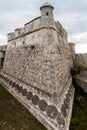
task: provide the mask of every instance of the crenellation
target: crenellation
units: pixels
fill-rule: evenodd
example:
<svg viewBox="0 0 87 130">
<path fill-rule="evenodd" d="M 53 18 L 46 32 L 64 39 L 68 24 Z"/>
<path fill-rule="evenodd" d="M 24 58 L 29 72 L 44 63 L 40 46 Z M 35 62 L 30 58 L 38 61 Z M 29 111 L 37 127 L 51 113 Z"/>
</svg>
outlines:
<svg viewBox="0 0 87 130">
<path fill-rule="evenodd" d="M 32 21 L 24 25 L 25 27 L 25 33 L 29 33 L 30 32 L 41 28 L 41 24 L 40 20 L 41 22 L 41 17 L 37 17 L 39 18 L 35 19 Z"/>
<path fill-rule="evenodd" d="M 23 28 L 19 28 L 15 29 L 15 38 L 20 37 L 18 36 L 24 35 L 25 32 L 24 27 Z"/>
<path fill-rule="evenodd" d="M 66 35 L 68 35 L 66 31 L 58 21 L 56 22 L 55 23 L 57 32 L 65 39 L 67 40 L 68 36 Z"/>
<path fill-rule="evenodd" d="M 65 29 L 63 27 L 62 29 L 62 36 L 65 37 L 63 38 L 67 40 L 68 36 L 66 35 L 68 35 Z"/>
<path fill-rule="evenodd" d="M 15 32 L 12 32 L 8 34 L 8 41 L 13 40 L 15 37 Z"/>
</svg>

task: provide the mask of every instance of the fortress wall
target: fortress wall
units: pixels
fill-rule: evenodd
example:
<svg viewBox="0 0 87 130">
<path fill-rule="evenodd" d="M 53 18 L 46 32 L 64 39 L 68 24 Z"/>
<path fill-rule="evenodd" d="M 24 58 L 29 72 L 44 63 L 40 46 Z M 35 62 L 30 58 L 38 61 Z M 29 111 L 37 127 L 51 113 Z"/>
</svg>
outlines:
<svg viewBox="0 0 87 130">
<path fill-rule="evenodd" d="M 55 23 L 55 27 L 53 27 L 57 29 L 56 30 L 63 38 L 67 40 L 68 39 L 68 35 L 66 31 L 58 21 L 56 22 Z"/>
<path fill-rule="evenodd" d="M 28 23 L 25 24 L 25 33 L 28 33 L 35 30 L 40 28 L 41 26 L 41 17 L 39 17 L 33 20 Z"/>
<path fill-rule="evenodd" d="M 48 95 L 46 94 L 48 93 L 44 93 L 36 89 L 32 86 L 21 81 L 3 72 L 0 75 L 0 81 L 11 94 L 21 103 L 39 120 L 43 125 L 45 125 L 48 130 L 69 130 L 69 124 L 71 115 L 73 99 L 74 95 L 73 87 L 69 86 L 67 90 L 65 92 L 65 96 L 62 96 L 62 102 L 61 102 L 58 104 L 53 104 Z M 43 93 L 45 95 L 45 99 L 43 95 Z"/>
<path fill-rule="evenodd" d="M 70 74 L 69 69 L 71 65 L 70 62 L 70 52 L 69 50 L 67 41 L 59 35 L 58 34 L 57 32 L 52 29 L 46 28 L 47 29 L 38 30 L 37 32 L 31 33 L 23 37 L 18 38 L 11 41 L 10 41 L 7 49 L 5 61 L 4 68 L 3 70 L 7 73 L 21 80 L 34 86 L 38 87 L 38 88 L 50 93 L 53 95 L 56 91 L 59 98 L 59 96 L 62 92 L 65 87 L 65 90 L 67 86 L 65 86 L 68 80 L 71 80 L 67 77 L 71 76 L 68 74 Z"/>
<path fill-rule="evenodd" d="M 23 28 L 19 28 L 15 29 L 15 31 L 11 33 L 8 34 L 8 41 L 14 40 L 16 38 L 24 37 L 30 33 L 34 33 L 32 32 L 36 31 L 46 28 L 51 28 L 55 30 L 56 32 L 57 30 L 58 35 L 60 35 L 63 39 L 67 41 L 67 33 L 60 23 L 58 22 L 54 22 L 53 26 L 47 26 L 44 21 L 45 27 L 43 26 L 42 28 L 41 21 L 41 17 L 39 17 L 35 19 L 30 22 L 25 24 Z M 49 23 L 48 21 L 47 23 Z"/>
<path fill-rule="evenodd" d="M 8 34 L 8 43 L 5 60 L 4 64 L 3 69 L 0 75 L 0 82 L 6 86 L 7 90 L 11 92 L 36 118 L 44 125 L 49 129 L 47 130 L 68 130 L 71 114 L 72 102 L 73 104 L 74 91 L 72 85 L 72 79 L 70 73 L 70 68 L 71 68 L 73 64 L 71 56 L 70 49 L 67 39 L 67 33 L 63 28 L 59 22 L 55 22 L 52 14 L 53 6 L 47 3 L 48 4 L 44 5 L 40 8 L 42 12 L 41 17 L 35 19 L 26 24 L 25 24 L 24 28 L 20 28 L 16 29 L 13 33 Z"/>
<path fill-rule="evenodd" d="M 16 38 L 23 37 L 28 33 L 35 32 L 33 31 L 37 30 L 41 28 L 41 17 L 39 17 L 25 24 L 23 28 L 18 28 L 14 30 L 14 32 L 8 34 L 8 41 L 14 40 Z"/>
<path fill-rule="evenodd" d="M 8 41 L 9 41 L 15 38 L 15 32 L 12 32 L 8 34 Z"/>
<path fill-rule="evenodd" d="M 21 37 L 19 36 L 24 35 L 25 31 L 25 29 L 23 28 L 19 28 L 15 29 L 15 37 L 13 38 Z"/>
<path fill-rule="evenodd" d="M 13 40 L 9 41 L 9 42 L 6 53 L 5 61 L 2 74 L 6 78 L 10 79 L 10 81 L 7 81 L 11 91 L 14 96 L 28 108 L 29 111 L 41 122 L 50 130 L 56 129 L 61 130 L 64 126 L 64 130 L 65 130 L 68 123 L 69 123 L 68 118 L 70 118 L 71 117 L 67 114 L 70 113 L 70 108 L 73 101 L 74 100 L 70 100 L 73 96 L 73 89 L 71 83 L 72 81 L 70 73 L 70 68 L 72 65 L 70 51 L 67 40 L 62 37 L 58 32 L 51 28 L 45 28 L 43 29 L 42 29 L 26 35 L 22 37 L 16 38 Z M 21 95 L 26 95 L 28 92 L 33 94 L 32 102 L 30 103 L 27 97 Z M 10 88 L 13 88 L 12 87 L 12 86 L 17 88 L 15 90 Z M 42 104 L 44 104 L 44 111 L 41 109 L 43 109 Z M 67 91 L 71 91 L 71 95 L 70 97 L 70 92 Z M 20 90 L 20 93 L 16 92 Z M 67 105 L 67 100 L 69 100 L 69 101 Z M 6 82 L 5 80 L 4 85 Z M 25 105 L 28 104 L 29 106 Z M 21 91 L 20 89 L 21 86 Z M 67 97 L 68 99 L 65 98 Z M 33 104 L 38 104 L 36 105 Z"/>
</svg>

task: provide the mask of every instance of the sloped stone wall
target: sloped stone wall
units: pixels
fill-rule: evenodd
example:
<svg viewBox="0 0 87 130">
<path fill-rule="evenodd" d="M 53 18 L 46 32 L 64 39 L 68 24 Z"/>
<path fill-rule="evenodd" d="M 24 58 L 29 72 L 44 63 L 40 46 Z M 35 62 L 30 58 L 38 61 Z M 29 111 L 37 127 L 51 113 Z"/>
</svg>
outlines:
<svg viewBox="0 0 87 130">
<path fill-rule="evenodd" d="M 48 4 L 41 7 L 41 8 L 45 7 L 46 10 L 42 13 L 42 16 L 26 24 L 25 24 L 24 28 L 17 29 L 12 33 L 8 34 L 8 44 L 5 59 L 4 66 L 2 71 L 0 75 L 0 82 L 5 86 L 7 90 L 15 96 L 19 102 L 20 102 L 49 130 L 68 130 L 69 128 L 69 124 L 71 115 L 74 93 L 74 91 L 72 85 L 72 78 L 70 72 L 70 70 L 73 65 L 70 50 L 67 39 L 67 32 L 64 30 L 59 22 L 55 22 L 54 19 L 47 15 L 45 20 L 44 14 L 45 16 L 47 12 L 47 10 L 49 15 L 53 16 L 52 11 L 53 7 L 47 3 Z M 49 23 L 50 20 L 54 20 Z M 44 23 L 46 22 L 47 24 Z"/>
<path fill-rule="evenodd" d="M 66 129 L 68 121 L 68 114 L 70 110 L 69 110 L 73 101 L 73 88 L 71 89 L 72 84 L 71 83 L 72 81 L 70 73 L 70 68 L 72 65 L 72 61 L 70 56 L 70 52 L 67 42 L 66 44 L 61 36 L 55 38 L 56 31 L 48 29 L 48 31 L 46 30 L 42 31 L 44 30 L 38 32 L 34 34 L 30 34 L 30 35 L 34 35 L 36 38 L 38 33 L 41 35 L 38 37 L 38 44 L 31 44 L 31 40 L 34 43 L 33 37 L 31 38 L 31 36 L 27 36 L 24 38 L 23 37 L 16 41 L 17 40 L 10 41 L 7 49 L 4 67 L 1 76 L 1 82 L 5 84 L 4 85 L 8 86 L 10 92 L 21 102 L 25 105 L 31 113 L 49 129 L 60 129 L 58 130 Z M 27 44 L 23 45 L 22 43 L 22 39 L 26 39 L 28 38 L 28 43 L 27 40 L 23 41 Z M 50 32 L 47 34 L 52 34 L 52 37 L 49 38 L 49 35 L 45 35 L 48 33 L 46 32 Z M 41 36 L 45 36 L 45 42 L 40 36 Z M 40 40 L 40 38 L 42 42 L 40 45 Z M 50 40 L 50 38 L 52 39 L 54 40 Z"/>
<path fill-rule="evenodd" d="M 4 72 L 3 71 L 1 75 L 0 73 L 0 81 L 4 86 L 8 86 L 6 88 L 9 92 L 13 94 L 13 96 L 17 98 L 19 102 L 21 102 L 36 118 L 43 124 L 49 129 L 47 130 L 69 130 L 66 128 L 69 128 L 69 120 L 71 116 L 72 105 L 74 93 L 72 85 L 66 90 L 64 95 L 63 95 L 61 100 L 60 100 L 59 104 L 53 104 L 49 98 L 50 98 L 49 95 L 48 95 L 42 91 L 42 92 L 37 89 L 35 89 L 32 85 L 24 83 L 24 82 L 12 77 Z M 46 96 L 46 99 L 43 97 Z"/>
</svg>

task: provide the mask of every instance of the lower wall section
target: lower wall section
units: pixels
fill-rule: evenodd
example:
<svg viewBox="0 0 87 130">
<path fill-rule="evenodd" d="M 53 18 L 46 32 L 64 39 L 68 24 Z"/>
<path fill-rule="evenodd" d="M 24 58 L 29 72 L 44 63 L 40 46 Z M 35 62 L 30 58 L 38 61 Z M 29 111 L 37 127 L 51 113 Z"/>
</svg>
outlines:
<svg viewBox="0 0 87 130">
<path fill-rule="evenodd" d="M 54 103 L 51 101 L 50 100 L 50 94 L 45 92 L 39 92 L 41 91 L 37 90 L 35 90 L 34 86 L 29 86 L 29 84 L 27 84 L 12 77 L 5 73 L 1 73 L 0 76 L 0 81 L 3 86 L 21 103 L 39 120 L 48 130 L 68 130 L 69 128 L 70 121 L 72 109 L 74 94 L 74 90 L 71 84 L 70 83 L 68 88 L 67 86 L 67 90 L 64 92 L 64 96 L 62 97 L 62 101 L 59 102 L 59 104 Z M 38 91 L 38 95 L 37 92 L 37 91 Z M 46 99 L 47 97 L 47 101 Z M 43 96 L 44 95 L 46 96 Z"/>
</svg>

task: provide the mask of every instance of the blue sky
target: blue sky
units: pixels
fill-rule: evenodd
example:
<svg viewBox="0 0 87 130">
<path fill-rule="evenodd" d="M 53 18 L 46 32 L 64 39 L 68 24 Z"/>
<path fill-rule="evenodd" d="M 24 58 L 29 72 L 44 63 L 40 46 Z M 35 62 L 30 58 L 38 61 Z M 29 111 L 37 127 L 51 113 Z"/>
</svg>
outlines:
<svg viewBox="0 0 87 130">
<path fill-rule="evenodd" d="M 21 27 L 26 23 L 34 18 L 38 16 L 40 16 L 40 11 L 39 9 L 42 4 L 46 2 L 47 2 L 51 3 L 54 7 L 54 16 L 56 21 L 59 21 L 66 30 L 68 32 L 68 36 L 69 42 L 73 42 L 76 43 L 76 52 L 87 52 L 87 0 L 0 0 L 0 45 L 8 43 L 7 42 L 7 34 L 10 32 L 14 31 L 15 28 Z"/>
</svg>

